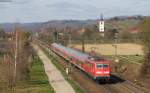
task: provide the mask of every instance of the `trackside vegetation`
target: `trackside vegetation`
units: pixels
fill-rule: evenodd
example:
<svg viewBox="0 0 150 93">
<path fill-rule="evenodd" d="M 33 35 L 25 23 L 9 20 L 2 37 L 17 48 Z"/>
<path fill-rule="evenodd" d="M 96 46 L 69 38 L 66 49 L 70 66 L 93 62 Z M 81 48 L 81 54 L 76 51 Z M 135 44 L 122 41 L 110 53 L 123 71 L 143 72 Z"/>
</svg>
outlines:
<svg viewBox="0 0 150 93">
<path fill-rule="evenodd" d="M 31 67 L 31 70 L 29 74 L 29 79 L 27 81 L 21 82 L 20 82 L 16 88 L 16 93 L 55 93 L 53 88 L 49 85 L 49 82 L 44 70 L 44 67 L 39 57 L 37 56 L 34 57 Z"/>
</svg>

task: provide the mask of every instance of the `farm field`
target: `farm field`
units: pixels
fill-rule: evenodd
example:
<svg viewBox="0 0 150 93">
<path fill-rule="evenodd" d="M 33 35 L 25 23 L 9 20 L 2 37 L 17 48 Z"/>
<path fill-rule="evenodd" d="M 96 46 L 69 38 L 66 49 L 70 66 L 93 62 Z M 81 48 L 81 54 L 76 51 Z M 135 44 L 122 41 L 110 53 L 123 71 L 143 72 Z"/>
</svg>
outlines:
<svg viewBox="0 0 150 93">
<path fill-rule="evenodd" d="M 117 46 L 117 54 L 120 55 L 138 55 L 136 54 L 140 55 L 144 55 L 143 54 L 142 46 L 137 44 L 125 43 L 121 44 L 116 44 Z M 86 52 L 90 52 L 91 50 L 91 48 L 95 48 L 96 53 L 103 55 L 115 55 L 115 49 L 114 44 L 85 44 L 85 50 Z M 82 46 L 80 45 L 76 45 L 74 44 L 70 46 L 74 47 L 72 48 L 82 49 Z"/>
</svg>

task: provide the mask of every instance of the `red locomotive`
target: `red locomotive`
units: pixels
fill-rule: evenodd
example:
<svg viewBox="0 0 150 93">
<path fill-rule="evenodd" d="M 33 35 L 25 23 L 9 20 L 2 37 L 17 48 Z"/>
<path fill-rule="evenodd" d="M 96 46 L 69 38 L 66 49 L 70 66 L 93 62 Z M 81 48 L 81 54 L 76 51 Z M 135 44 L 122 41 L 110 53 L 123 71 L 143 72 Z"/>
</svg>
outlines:
<svg viewBox="0 0 150 93">
<path fill-rule="evenodd" d="M 79 68 L 89 75 L 95 80 L 104 79 L 109 80 L 110 78 L 110 62 L 107 60 L 103 58 L 96 56 L 91 56 L 85 53 L 83 53 L 79 51 L 63 46 L 60 44 L 53 43 L 51 46 L 52 51 L 53 51 L 64 58 L 68 60 L 77 67 Z"/>
</svg>

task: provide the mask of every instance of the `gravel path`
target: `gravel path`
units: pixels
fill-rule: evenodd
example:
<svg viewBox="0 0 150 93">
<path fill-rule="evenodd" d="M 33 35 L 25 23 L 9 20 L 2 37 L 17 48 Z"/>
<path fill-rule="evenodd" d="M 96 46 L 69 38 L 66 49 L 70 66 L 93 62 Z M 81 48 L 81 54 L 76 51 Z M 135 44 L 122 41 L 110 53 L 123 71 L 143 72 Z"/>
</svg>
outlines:
<svg viewBox="0 0 150 93">
<path fill-rule="evenodd" d="M 54 89 L 56 93 L 75 93 L 75 92 L 71 86 L 64 78 L 60 72 L 51 62 L 51 61 L 46 55 L 37 45 L 33 45 L 34 49 L 36 50 L 38 55 L 42 61 L 44 65 L 45 71 L 48 77 L 49 81 L 49 82 L 52 86 Z"/>
</svg>

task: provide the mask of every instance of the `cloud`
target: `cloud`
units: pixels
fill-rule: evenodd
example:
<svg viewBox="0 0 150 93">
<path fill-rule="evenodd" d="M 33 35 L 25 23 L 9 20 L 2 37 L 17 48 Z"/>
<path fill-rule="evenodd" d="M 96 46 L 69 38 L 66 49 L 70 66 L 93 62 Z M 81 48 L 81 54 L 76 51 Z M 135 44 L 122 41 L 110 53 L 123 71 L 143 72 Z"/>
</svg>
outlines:
<svg viewBox="0 0 150 93">
<path fill-rule="evenodd" d="M 100 14 L 103 13 L 105 17 L 110 17 L 120 15 L 134 15 L 138 14 L 149 15 L 150 13 L 150 9 L 149 11 L 150 5 L 150 0 L 88 0 L 90 1 L 84 0 L 13 0 L 13 2 L 7 3 L 0 3 L 0 22 L 13 22 L 17 20 L 21 21 L 22 22 L 33 22 L 46 21 L 56 19 L 88 19 L 93 18 L 91 19 L 98 18 L 99 18 Z"/>
<path fill-rule="evenodd" d="M 11 3 L 16 4 L 28 4 L 33 2 L 30 0 L 15 0 Z"/>
<path fill-rule="evenodd" d="M 80 5 L 75 3 L 65 2 L 58 2 L 53 4 L 47 5 L 47 9 L 48 7 L 51 11 L 56 13 L 57 14 L 61 15 L 62 16 L 67 16 L 65 17 L 69 16 L 73 18 L 74 17 L 78 18 L 76 17 L 82 17 L 80 18 L 87 16 L 85 15 L 90 15 L 95 14 L 98 10 L 96 7 L 89 5 L 84 4 L 86 5 Z"/>
</svg>

